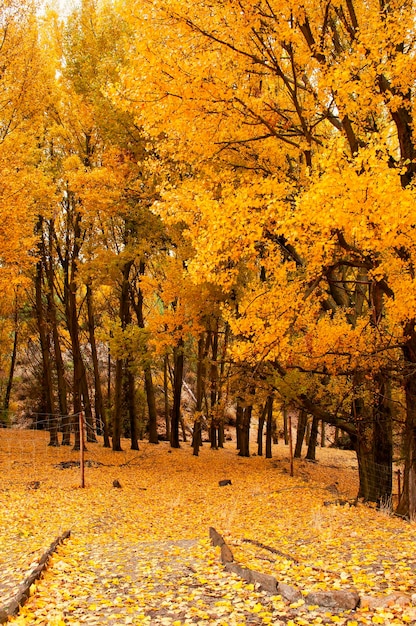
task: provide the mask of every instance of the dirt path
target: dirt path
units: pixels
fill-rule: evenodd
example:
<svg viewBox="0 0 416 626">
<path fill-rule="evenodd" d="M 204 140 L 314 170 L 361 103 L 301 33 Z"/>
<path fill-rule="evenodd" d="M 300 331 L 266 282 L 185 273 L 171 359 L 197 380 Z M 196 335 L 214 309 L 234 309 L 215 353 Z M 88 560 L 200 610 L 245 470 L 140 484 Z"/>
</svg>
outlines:
<svg viewBox="0 0 416 626">
<path fill-rule="evenodd" d="M 130 542 L 124 542 L 118 538 L 110 545 L 98 541 L 92 545 L 81 547 L 79 538 L 75 536 L 55 555 L 45 576 L 38 584 L 37 588 L 23 611 L 23 615 L 33 616 L 33 624 L 65 624 L 67 619 L 72 623 L 105 625 L 138 624 L 161 625 L 192 624 L 253 625 L 264 624 L 263 615 L 272 610 L 271 600 L 266 594 L 246 587 L 242 582 L 226 574 L 219 563 L 210 568 L 210 574 L 206 570 L 206 562 L 202 556 L 204 549 L 199 540 L 190 540 L 142 542 L 132 546 Z M 284 624 L 276 618 L 272 624 Z M 15 618 L 10 623 L 19 623 L 19 618 Z"/>
</svg>

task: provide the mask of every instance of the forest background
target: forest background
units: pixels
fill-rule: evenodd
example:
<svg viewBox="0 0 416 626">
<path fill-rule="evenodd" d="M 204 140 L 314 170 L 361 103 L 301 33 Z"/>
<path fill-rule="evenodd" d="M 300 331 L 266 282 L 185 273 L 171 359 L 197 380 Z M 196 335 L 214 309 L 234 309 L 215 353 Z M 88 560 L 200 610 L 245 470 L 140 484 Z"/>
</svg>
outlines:
<svg viewBox="0 0 416 626">
<path fill-rule="evenodd" d="M 404 484 L 396 512 L 413 519 L 416 511 L 416 449 L 415 130 L 414 126 L 415 10 L 411 0 L 258 1 L 84 1 L 64 18 L 52 7 L 40 7 L 30 1 L 6 0 L 0 8 L 0 215 L 0 338 L 1 394 L 4 424 L 13 424 L 17 416 L 50 430 L 50 445 L 81 443 L 77 415 L 85 411 L 89 439 L 103 434 L 104 444 L 119 452 L 123 435 L 130 437 L 133 450 L 146 432 L 152 445 L 160 438 L 160 416 L 172 447 L 179 447 L 182 389 L 193 399 L 189 422 L 197 455 L 203 431 L 209 430 L 212 447 L 222 446 L 226 416 L 236 414 L 239 455 L 249 457 L 249 428 L 254 409 L 269 443 L 276 414 L 298 411 L 300 425 L 311 415 L 311 442 L 316 442 L 318 424 L 328 424 L 347 433 L 357 454 L 360 480 L 359 497 L 380 503 L 391 498 L 393 461 L 404 463 Z"/>
</svg>

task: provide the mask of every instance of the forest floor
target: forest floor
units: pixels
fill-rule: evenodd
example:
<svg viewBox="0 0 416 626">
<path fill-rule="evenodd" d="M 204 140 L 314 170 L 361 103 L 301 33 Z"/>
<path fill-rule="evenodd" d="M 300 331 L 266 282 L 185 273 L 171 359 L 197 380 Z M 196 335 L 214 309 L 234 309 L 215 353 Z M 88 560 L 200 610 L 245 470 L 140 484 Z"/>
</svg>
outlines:
<svg viewBox="0 0 416 626">
<path fill-rule="evenodd" d="M 288 448 L 280 443 L 273 447 L 273 459 L 238 457 L 231 441 L 224 450 L 210 450 L 206 443 L 195 458 L 188 443 L 172 451 L 166 442 L 155 446 L 141 441 L 139 451 L 131 451 L 124 441 L 125 452 L 114 453 L 98 444 L 88 444 L 85 488 L 80 488 L 80 470 L 76 467 L 61 468 L 61 462 L 76 461 L 79 454 L 66 447 L 48 448 L 46 432 L 0 430 L 0 590 L 1 604 L 5 605 L 54 539 L 69 529 L 72 535 L 56 550 L 43 577 L 32 587 L 30 600 L 9 623 L 58 626 L 81 624 L 209 625 L 308 624 L 416 624 L 416 609 L 409 600 L 416 589 L 416 525 L 363 505 L 339 505 L 339 499 L 353 501 L 357 491 L 356 456 L 351 452 L 326 449 L 317 450 L 318 463 L 295 461 L 294 477 L 290 477 Z M 238 563 L 300 589 L 303 598 L 294 602 L 269 594 L 223 570 L 219 549 L 211 546 L 208 527 L 214 527 L 224 537 Z M 362 607 L 350 612 L 306 604 L 304 598 L 309 591 L 353 589 L 361 595 L 384 599 L 394 592 L 402 594 L 400 602 L 383 603 L 377 608 Z M 248 543 L 246 539 L 260 542 L 276 552 Z M 232 482 L 225 487 L 218 486 L 223 478 Z M 112 486 L 116 479 L 122 488 Z"/>
</svg>

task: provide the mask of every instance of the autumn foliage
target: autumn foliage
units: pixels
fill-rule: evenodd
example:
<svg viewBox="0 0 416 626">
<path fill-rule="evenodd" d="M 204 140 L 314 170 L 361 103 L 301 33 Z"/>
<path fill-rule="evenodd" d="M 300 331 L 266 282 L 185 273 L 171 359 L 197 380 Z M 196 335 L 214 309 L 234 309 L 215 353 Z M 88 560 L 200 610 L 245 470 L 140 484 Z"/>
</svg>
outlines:
<svg viewBox="0 0 416 626">
<path fill-rule="evenodd" d="M 412 520 L 416 515 L 416 436 L 415 145 L 413 111 L 415 72 L 415 10 L 411 0 L 341 0 L 206 2 L 195 0 L 84 0 L 67 15 L 35 3 L 8 1 L 1 6 L 0 87 L 0 378 L 1 422 L 8 426 L 24 423 L 49 432 L 49 446 L 82 446 L 79 413 L 85 414 L 87 445 L 98 441 L 120 454 L 126 445 L 138 452 L 143 440 L 156 445 L 163 437 L 174 450 L 191 440 L 195 458 L 206 438 L 213 449 L 224 447 L 226 422 L 236 423 L 238 457 L 249 457 L 253 450 L 249 424 L 259 424 L 257 453 L 262 455 L 263 425 L 266 430 L 266 457 L 271 458 L 273 438 L 292 435 L 289 419 L 297 426 L 301 452 L 302 428 L 310 424 L 309 460 L 315 460 L 319 431 L 321 443 L 346 435 L 358 461 L 357 498 L 383 508 L 392 504 L 394 470 L 403 470 L 403 484 L 394 505 L 399 516 Z"/>
</svg>

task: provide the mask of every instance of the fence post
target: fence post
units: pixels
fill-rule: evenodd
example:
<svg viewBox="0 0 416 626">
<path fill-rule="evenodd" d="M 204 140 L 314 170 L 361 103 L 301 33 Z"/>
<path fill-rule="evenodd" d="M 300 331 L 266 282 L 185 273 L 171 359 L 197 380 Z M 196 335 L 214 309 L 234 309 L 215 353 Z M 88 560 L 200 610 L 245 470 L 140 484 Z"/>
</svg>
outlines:
<svg viewBox="0 0 416 626">
<path fill-rule="evenodd" d="M 80 487 L 83 488 L 85 487 L 85 479 L 84 456 L 84 422 L 83 413 L 82 410 L 79 414 L 79 419 L 80 441 Z"/>
</svg>

